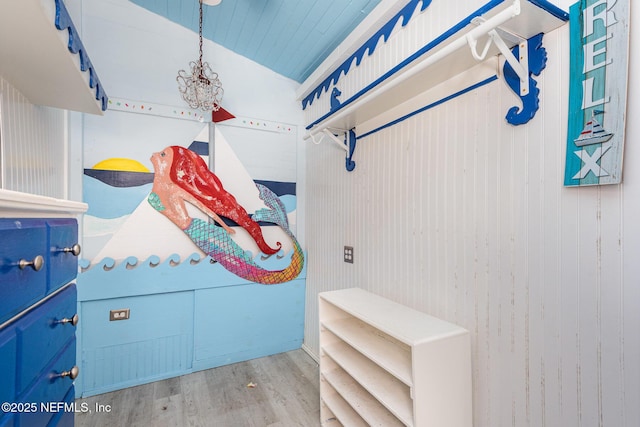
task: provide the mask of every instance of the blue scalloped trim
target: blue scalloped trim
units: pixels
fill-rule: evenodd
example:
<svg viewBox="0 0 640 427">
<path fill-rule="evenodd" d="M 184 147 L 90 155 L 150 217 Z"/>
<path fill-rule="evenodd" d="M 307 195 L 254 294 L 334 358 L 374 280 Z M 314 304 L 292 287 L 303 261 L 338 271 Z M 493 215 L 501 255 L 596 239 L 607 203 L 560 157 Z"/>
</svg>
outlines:
<svg viewBox="0 0 640 427">
<path fill-rule="evenodd" d="M 179 270 L 184 273 L 194 271 L 210 275 L 218 275 L 222 277 L 233 277 L 237 280 L 248 281 L 240 278 L 225 268 L 210 257 L 201 253 L 193 253 L 185 258 L 175 253 L 167 257 L 162 261 L 158 255 L 151 255 L 145 259 L 139 259 L 133 255 L 117 261 L 109 256 L 99 260 L 79 259 L 79 266 L 84 277 L 106 273 L 131 273 L 143 271 L 160 271 Z M 268 270 L 277 270 L 285 268 L 290 264 L 294 250 L 279 257 L 274 256 L 264 259 L 258 254 L 254 257 L 252 253 L 247 250 L 247 256 L 253 259 L 253 261 L 261 267 Z M 302 272 L 299 278 L 305 278 Z"/>
<path fill-rule="evenodd" d="M 302 105 L 303 111 L 307 106 L 312 104 L 313 100 L 319 98 L 323 92 L 327 91 L 329 87 L 336 84 L 342 74 L 347 75 L 354 60 L 356 61 L 356 66 L 359 66 L 367 50 L 369 56 L 373 54 L 381 37 L 385 43 L 398 22 L 402 17 L 402 27 L 406 26 L 412 17 L 419 2 L 423 2 L 420 11 L 422 12 L 431 4 L 431 0 L 411 0 L 406 6 L 370 38 L 353 54 L 346 60 L 328 77 L 308 95 L 302 101 Z"/>
<path fill-rule="evenodd" d="M 119 262 L 110 257 L 106 257 L 100 261 L 96 262 L 92 264 L 90 260 L 84 259 L 79 259 L 79 265 L 83 274 L 89 270 L 96 269 L 107 272 L 114 270 L 131 270 L 137 268 L 156 268 L 164 264 L 165 268 L 173 268 L 182 264 L 187 265 L 195 265 L 208 258 L 197 253 L 193 253 L 183 260 L 178 254 L 173 254 L 168 257 L 161 263 L 160 257 L 156 255 L 151 255 L 145 260 L 140 260 L 134 256 L 130 256 Z"/>
<path fill-rule="evenodd" d="M 62 0 L 54 0 L 56 7 L 55 25 L 58 30 L 68 30 L 69 36 L 68 48 L 71 53 L 79 55 L 80 61 L 80 69 L 82 72 L 89 71 L 89 87 L 95 88 L 96 100 L 100 101 L 102 111 L 106 111 L 108 104 L 108 97 L 105 92 L 86 51 L 81 41 L 78 33 Z"/>
</svg>

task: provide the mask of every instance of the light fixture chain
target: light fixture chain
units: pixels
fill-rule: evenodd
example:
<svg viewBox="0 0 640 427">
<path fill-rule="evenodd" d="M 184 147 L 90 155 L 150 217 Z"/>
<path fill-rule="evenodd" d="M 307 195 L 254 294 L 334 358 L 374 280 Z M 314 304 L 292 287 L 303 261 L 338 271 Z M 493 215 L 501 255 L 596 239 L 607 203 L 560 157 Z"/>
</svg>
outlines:
<svg viewBox="0 0 640 427">
<path fill-rule="evenodd" d="M 203 5 L 202 0 L 199 0 L 199 62 L 201 66 L 202 64 L 203 52 Z"/>
<path fill-rule="evenodd" d="M 192 108 L 197 108 L 203 111 L 219 111 L 224 92 L 217 73 L 213 71 L 208 63 L 203 61 L 203 0 L 199 0 L 199 58 L 197 62 L 193 61 L 189 63 L 189 68 L 190 74 L 185 70 L 179 70 L 176 79 L 178 85 L 178 89 L 184 101 Z"/>
</svg>

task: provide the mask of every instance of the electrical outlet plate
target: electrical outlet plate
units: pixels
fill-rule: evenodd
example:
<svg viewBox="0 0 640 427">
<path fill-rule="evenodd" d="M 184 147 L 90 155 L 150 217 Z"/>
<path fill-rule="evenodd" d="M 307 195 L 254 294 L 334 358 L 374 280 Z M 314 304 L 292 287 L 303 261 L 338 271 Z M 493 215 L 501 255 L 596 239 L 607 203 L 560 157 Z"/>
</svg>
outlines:
<svg viewBox="0 0 640 427">
<path fill-rule="evenodd" d="M 127 308 L 126 309 L 122 309 L 110 310 L 110 315 L 109 320 L 112 321 L 116 321 L 129 319 L 130 315 L 130 310 L 131 309 Z"/>
<path fill-rule="evenodd" d="M 354 260 L 354 248 L 350 246 L 344 246 L 344 262 L 353 264 Z"/>
</svg>

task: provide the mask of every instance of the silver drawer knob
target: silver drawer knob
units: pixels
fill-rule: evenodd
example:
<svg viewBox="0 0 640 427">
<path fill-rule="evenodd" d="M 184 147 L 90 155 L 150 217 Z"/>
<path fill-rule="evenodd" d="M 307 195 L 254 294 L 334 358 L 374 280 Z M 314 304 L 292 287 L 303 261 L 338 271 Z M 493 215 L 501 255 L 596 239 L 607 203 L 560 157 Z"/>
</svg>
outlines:
<svg viewBox="0 0 640 427">
<path fill-rule="evenodd" d="M 66 324 L 72 324 L 70 325 L 75 326 L 78 324 L 79 318 L 78 314 L 76 313 L 70 318 L 64 318 L 57 321 L 57 323 Z"/>
<path fill-rule="evenodd" d="M 62 251 L 66 253 L 70 253 L 74 255 L 74 256 L 78 256 L 81 252 L 81 247 L 78 243 L 75 244 L 69 248 L 69 247 L 63 249 Z"/>
<path fill-rule="evenodd" d="M 70 370 L 66 371 L 63 372 L 58 375 L 61 377 L 68 377 L 72 380 L 76 379 L 79 373 L 79 369 L 77 366 L 73 366 Z"/>
<path fill-rule="evenodd" d="M 20 269 L 24 269 L 28 267 L 32 267 L 34 269 L 33 270 L 37 271 L 41 270 L 44 265 L 44 257 L 40 255 L 38 255 L 31 261 L 21 259 L 18 264 L 20 268 Z"/>
</svg>

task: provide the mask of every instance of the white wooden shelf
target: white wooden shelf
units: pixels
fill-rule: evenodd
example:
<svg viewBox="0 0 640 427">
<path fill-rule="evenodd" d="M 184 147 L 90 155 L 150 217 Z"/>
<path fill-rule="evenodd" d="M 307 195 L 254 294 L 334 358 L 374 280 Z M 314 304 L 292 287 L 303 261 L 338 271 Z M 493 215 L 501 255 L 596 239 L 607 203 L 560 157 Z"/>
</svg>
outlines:
<svg viewBox="0 0 640 427">
<path fill-rule="evenodd" d="M 334 425 L 335 419 L 345 426 L 360 425 L 360 418 L 370 425 L 384 425 L 468 427 L 472 424 L 471 401 L 471 362 L 469 333 L 465 329 L 357 288 L 319 293 L 320 336 L 321 420 L 324 426 Z"/>
<path fill-rule="evenodd" d="M 354 318 L 323 322 L 322 326 L 353 347 L 358 348 L 361 353 L 372 360 L 378 365 L 393 375 L 408 386 L 412 386 L 411 379 L 411 360 L 409 348 L 393 343 L 377 333 L 376 329 L 369 326 L 365 323 Z"/>
<path fill-rule="evenodd" d="M 330 357 L 348 374 L 366 389 L 374 397 L 406 425 L 412 425 L 412 403 L 409 387 L 380 367 L 375 363 L 344 342 L 337 342 L 323 348 L 324 353 Z"/>
<path fill-rule="evenodd" d="M 477 42 L 478 50 L 482 50 L 489 40 L 489 32 L 497 29 L 501 36 L 507 34 L 517 37 L 505 37 L 503 41 L 509 49 L 517 45 L 519 40 L 526 40 L 540 33 L 546 33 L 563 25 L 569 19 L 567 14 L 546 1 L 534 0 L 515 0 L 502 2 L 487 10 L 451 36 L 445 38 L 418 59 L 396 71 L 388 78 L 358 98 L 318 119 L 308 129 L 309 133 L 305 137 L 319 133 L 326 129 L 352 129 L 395 106 L 477 65 L 479 61 L 470 50 L 469 38 Z M 491 43 L 482 59 L 502 53 L 495 43 Z"/>
<path fill-rule="evenodd" d="M 367 427 L 367 423 L 355 411 L 330 385 L 325 383 L 324 388 L 329 391 L 322 397 L 321 406 L 325 407 L 324 411 L 328 417 L 325 421 L 325 425 L 344 425 L 356 427 Z M 343 421 L 341 423 L 338 419 Z"/>
<path fill-rule="evenodd" d="M 373 426 L 403 426 L 403 424 L 390 412 L 384 407 L 363 387 L 344 371 L 340 369 L 336 369 L 324 373 L 324 378 L 342 397 L 367 424 Z M 349 426 L 349 423 L 338 418 L 343 425 Z"/>
<path fill-rule="evenodd" d="M 383 74 L 371 84 L 356 91 L 350 98 L 337 100 L 332 97 L 329 110 L 325 114 L 320 113 L 306 126 L 307 132 L 303 139 L 311 139 L 318 144 L 324 137 L 346 152 L 346 171 L 353 171 L 355 167 L 353 157 L 361 125 L 462 73 L 491 57 L 502 54 L 507 62 L 502 73 L 508 86 L 521 98 L 522 106 L 507 114 L 506 120 L 513 125 L 525 124 L 534 117 L 538 108 L 537 95 L 531 88 L 532 76 L 537 76 L 546 65 L 546 56 L 542 54 L 542 35 L 563 25 L 569 18 L 568 14 L 546 0 L 511 0 L 499 2 L 489 2 Z M 336 90 L 340 82 L 328 76 L 333 79 L 330 84 L 326 79 L 304 97 L 303 106 L 310 105 L 317 96 L 331 96 L 328 88 L 333 85 Z M 514 52 L 513 47 L 518 47 L 517 56 Z M 516 76 L 511 78 L 513 72 Z"/>
<path fill-rule="evenodd" d="M 61 0 L 21 0 L 0 2 L 0 74 L 33 104 L 101 115 L 106 108 L 107 99 L 95 71 Z M 56 19 L 67 26 L 61 29 L 56 28 Z M 71 39 L 73 47 L 69 47 Z"/>
</svg>

